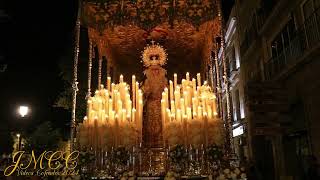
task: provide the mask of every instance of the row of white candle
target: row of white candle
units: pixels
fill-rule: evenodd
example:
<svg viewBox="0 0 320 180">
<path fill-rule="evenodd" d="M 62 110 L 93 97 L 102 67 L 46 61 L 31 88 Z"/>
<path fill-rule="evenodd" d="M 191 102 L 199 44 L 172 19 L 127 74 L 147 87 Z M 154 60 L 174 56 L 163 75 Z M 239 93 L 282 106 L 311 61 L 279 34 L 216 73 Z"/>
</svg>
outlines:
<svg viewBox="0 0 320 180">
<path fill-rule="evenodd" d="M 89 97 L 87 101 L 87 112 L 82 125 L 84 127 L 100 127 L 108 125 L 112 128 L 115 133 L 115 137 L 119 137 L 128 138 L 121 136 L 124 134 L 118 134 L 117 130 L 119 127 L 132 126 L 138 133 L 138 139 L 137 143 L 141 143 L 142 134 L 143 100 L 142 91 L 139 87 L 139 82 L 137 82 L 135 76 L 132 76 L 132 80 L 131 93 L 130 92 L 130 86 L 122 80 L 124 76 L 120 75 L 119 82 L 118 84 L 111 83 L 111 79 L 109 76 L 107 79 L 107 89 L 102 84 L 100 87 L 95 93 L 93 97 Z M 116 141 L 114 144 L 118 144 Z"/>
<path fill-rule="evenodd" d="M 218 121 L 216 106 L 216 97 L 207 83 L 208 82 L 201 83 L 201 76 L 198 72 L 196 79 L 190 79 L 189 73 L 186 73 L 185 79 L 182 79 L 181 84 L 177 84 L 177 74 L 174 74 L 174 80 L 169 82 L 169 89 L 165 88 L 162 94 L 161 107 L 163 126 L 164 141 L 166 146 L 169 146 L 177 144 L 182 144 L 189 145 L 187 144 L 199 145 L 203 144 L 208 145 L 209 143 L 216 142 L 215 138 L 219 137 L 216 130 L 220 121 Z"/>
<path fill-rule="evenodd" d="M 194 119 L 202 119 L 204 115 L 210 119 L 214 119 L 217 114 L 216 109 L 216 97 L 206 82 L 201 86 L 201 77 L 199 73 L 197 75 L 197 83 L 195 79 L 190 80 L 189 72 L 186 75 L 186 79 L 182 79 L 182 83 L 177 85 L 177 74 L 174 74 L 174 81 L 169 80 L 169 91 L 167 87 L 162 94 L 161 107 L 162 115 L 162 119 L 164 123 L 169 122 L 175 120 L 181 121 L 183 119 L 189 120 Z"/>
</svg>

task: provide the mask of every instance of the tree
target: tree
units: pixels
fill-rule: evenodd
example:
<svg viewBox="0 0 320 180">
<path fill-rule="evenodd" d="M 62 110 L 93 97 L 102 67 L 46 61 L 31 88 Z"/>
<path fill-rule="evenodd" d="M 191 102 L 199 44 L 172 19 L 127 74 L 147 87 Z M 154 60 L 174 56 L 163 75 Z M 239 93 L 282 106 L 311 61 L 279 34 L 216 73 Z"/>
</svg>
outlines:
<svg viewBox="0 0 320 180">
<path fill-rule="evenodd" d="M 46 121 L 38 126 L 32 134 L 26 139 L 25 150 L 31 152 L 33 149 L 36 154 L 37 154 L 41 153 L 46 150 L 48 151 L 52 151 L 56 150 L 59 146 L 60 143 L 59 143 L 62 138 L 61 134 L 58 129 L 54 129 L 50 121 Z"/>
<path fill-rule="evenodd" d="M 68 55 L 66 56 L 61 58 L 59 65 L 60 71 L 60 75 L 65 84 L 65 88 L 60 93 L 54 105 L 54 107 L 58 107 L 71 111 L 72 109 L 72 94 L 73 88 L 72 90 L 73 76 L 73 60 L 72 55 Z M 82 120 L 85 115 L 86 111 L 86 96 L 87 90 L 86 92 L 87 82 L 87 59 L 82 57 L 79 57 L 78 70 L 78 87 L 79 91 L 77 93 L 77 105 L 76 118 L 77 122 L 82 122 Z"/>
<path fill-rule="evenodd" d="M 12 137 L 10 133 L 9 128 L 5 127 L 7 126 L 2 124 L 0 127 L 0 155 L 5 154 L 11 154 L 13 150 L 13 145 L 14 143 Z"/>
</svg>

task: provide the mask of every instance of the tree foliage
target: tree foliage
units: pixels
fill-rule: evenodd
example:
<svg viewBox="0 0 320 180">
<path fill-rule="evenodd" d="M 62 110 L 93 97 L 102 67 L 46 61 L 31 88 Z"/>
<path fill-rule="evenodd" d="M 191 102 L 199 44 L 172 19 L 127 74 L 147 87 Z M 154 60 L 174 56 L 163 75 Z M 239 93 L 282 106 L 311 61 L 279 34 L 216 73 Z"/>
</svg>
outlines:
<svg viewBox="0 0 320 180">
<path fill-rule="evenodd" d="M 5 154 L 11 154 L 11 153 L 13 150 L 13 145 L 14 143 L 12 137 L 10 133 L 9 128 L 6 128 L 6 126 L 1 126 L 0 129 L 0 155 Z"/>
<path fill-rule="evenodd" d="M 25 149 L 24 150 L 31 152 L 32 149 L 36 154 L 41 153 L 46 150 L 48 151 L 52 151 L 58 148 L 60 143 L 58 143 L 62 140 L 62 136 L 58 129 L 54 129 L 50 121 L 46 121 L 38 126 L 33 133 L 30 134 L 26 139 Z"/>
<path fill-rule="evenodd" d="M 52 106 L 63 108 L 67 110 L 72 110 L 72 95 L 73 91 L 72 87 L 73 79 L 73 59 L 71 55 L 69 55 L 62 58 L 61 59 L 59 64 L 60 72 L 61 79 L 64 81 L 65 85 L 64 90 L 60 92 L 60 93 L 54 105 Z M 79 91 L 77 93 L 77 97 L 76 116 L 77 122 L 81 122 L 84 116 L 85 116 L 86 108 L 86 102 L 87 72 L 87 60 L 84 58 L 79 57 L 78 72 L 78 87 Z"/>
</svg>

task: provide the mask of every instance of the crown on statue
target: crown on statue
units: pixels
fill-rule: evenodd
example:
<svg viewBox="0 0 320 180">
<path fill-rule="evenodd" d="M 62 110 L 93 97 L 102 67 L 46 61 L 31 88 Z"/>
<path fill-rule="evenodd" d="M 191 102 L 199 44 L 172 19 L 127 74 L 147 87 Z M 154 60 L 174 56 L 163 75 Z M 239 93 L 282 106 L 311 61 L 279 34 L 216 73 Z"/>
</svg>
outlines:
<svg viewBox="0 0 320 180">
<path fill-rule="evenodd" d="M 141 57 L 143 61 L 144 66 L 147 67 L 154 65 L 158 65 L 162 66 L 166 64 L 167 58 L 167 54 L 164 48 L 158 44 L 157 43 L 156 45 L 154 41 L 151 41 L 152 44 L 145 47 L 142 53 L 142 55 Z"/>
</svg>

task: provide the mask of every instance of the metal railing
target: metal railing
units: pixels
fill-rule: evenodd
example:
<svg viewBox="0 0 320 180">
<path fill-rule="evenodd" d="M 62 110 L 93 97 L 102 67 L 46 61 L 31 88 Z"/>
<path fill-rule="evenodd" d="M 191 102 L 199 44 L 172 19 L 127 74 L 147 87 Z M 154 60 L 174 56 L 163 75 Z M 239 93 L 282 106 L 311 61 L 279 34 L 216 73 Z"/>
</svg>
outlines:
<svg viewBox="0 0 320 180">
<path fill-rule="evenodd" d="M 320 43 L 320 7 L 305 21 L 301 29 L 297 32 L 297 36 L 291 40 L 288 46 L 284 48 L 282 52 L 277 56 L 270 59 L 265 65 L 265 73 L 267 80 L 271 80 L 285 69 L 290 65 L 298 61 L 300 57 L 301 57 L 308 51 Z"/>
</svg>

